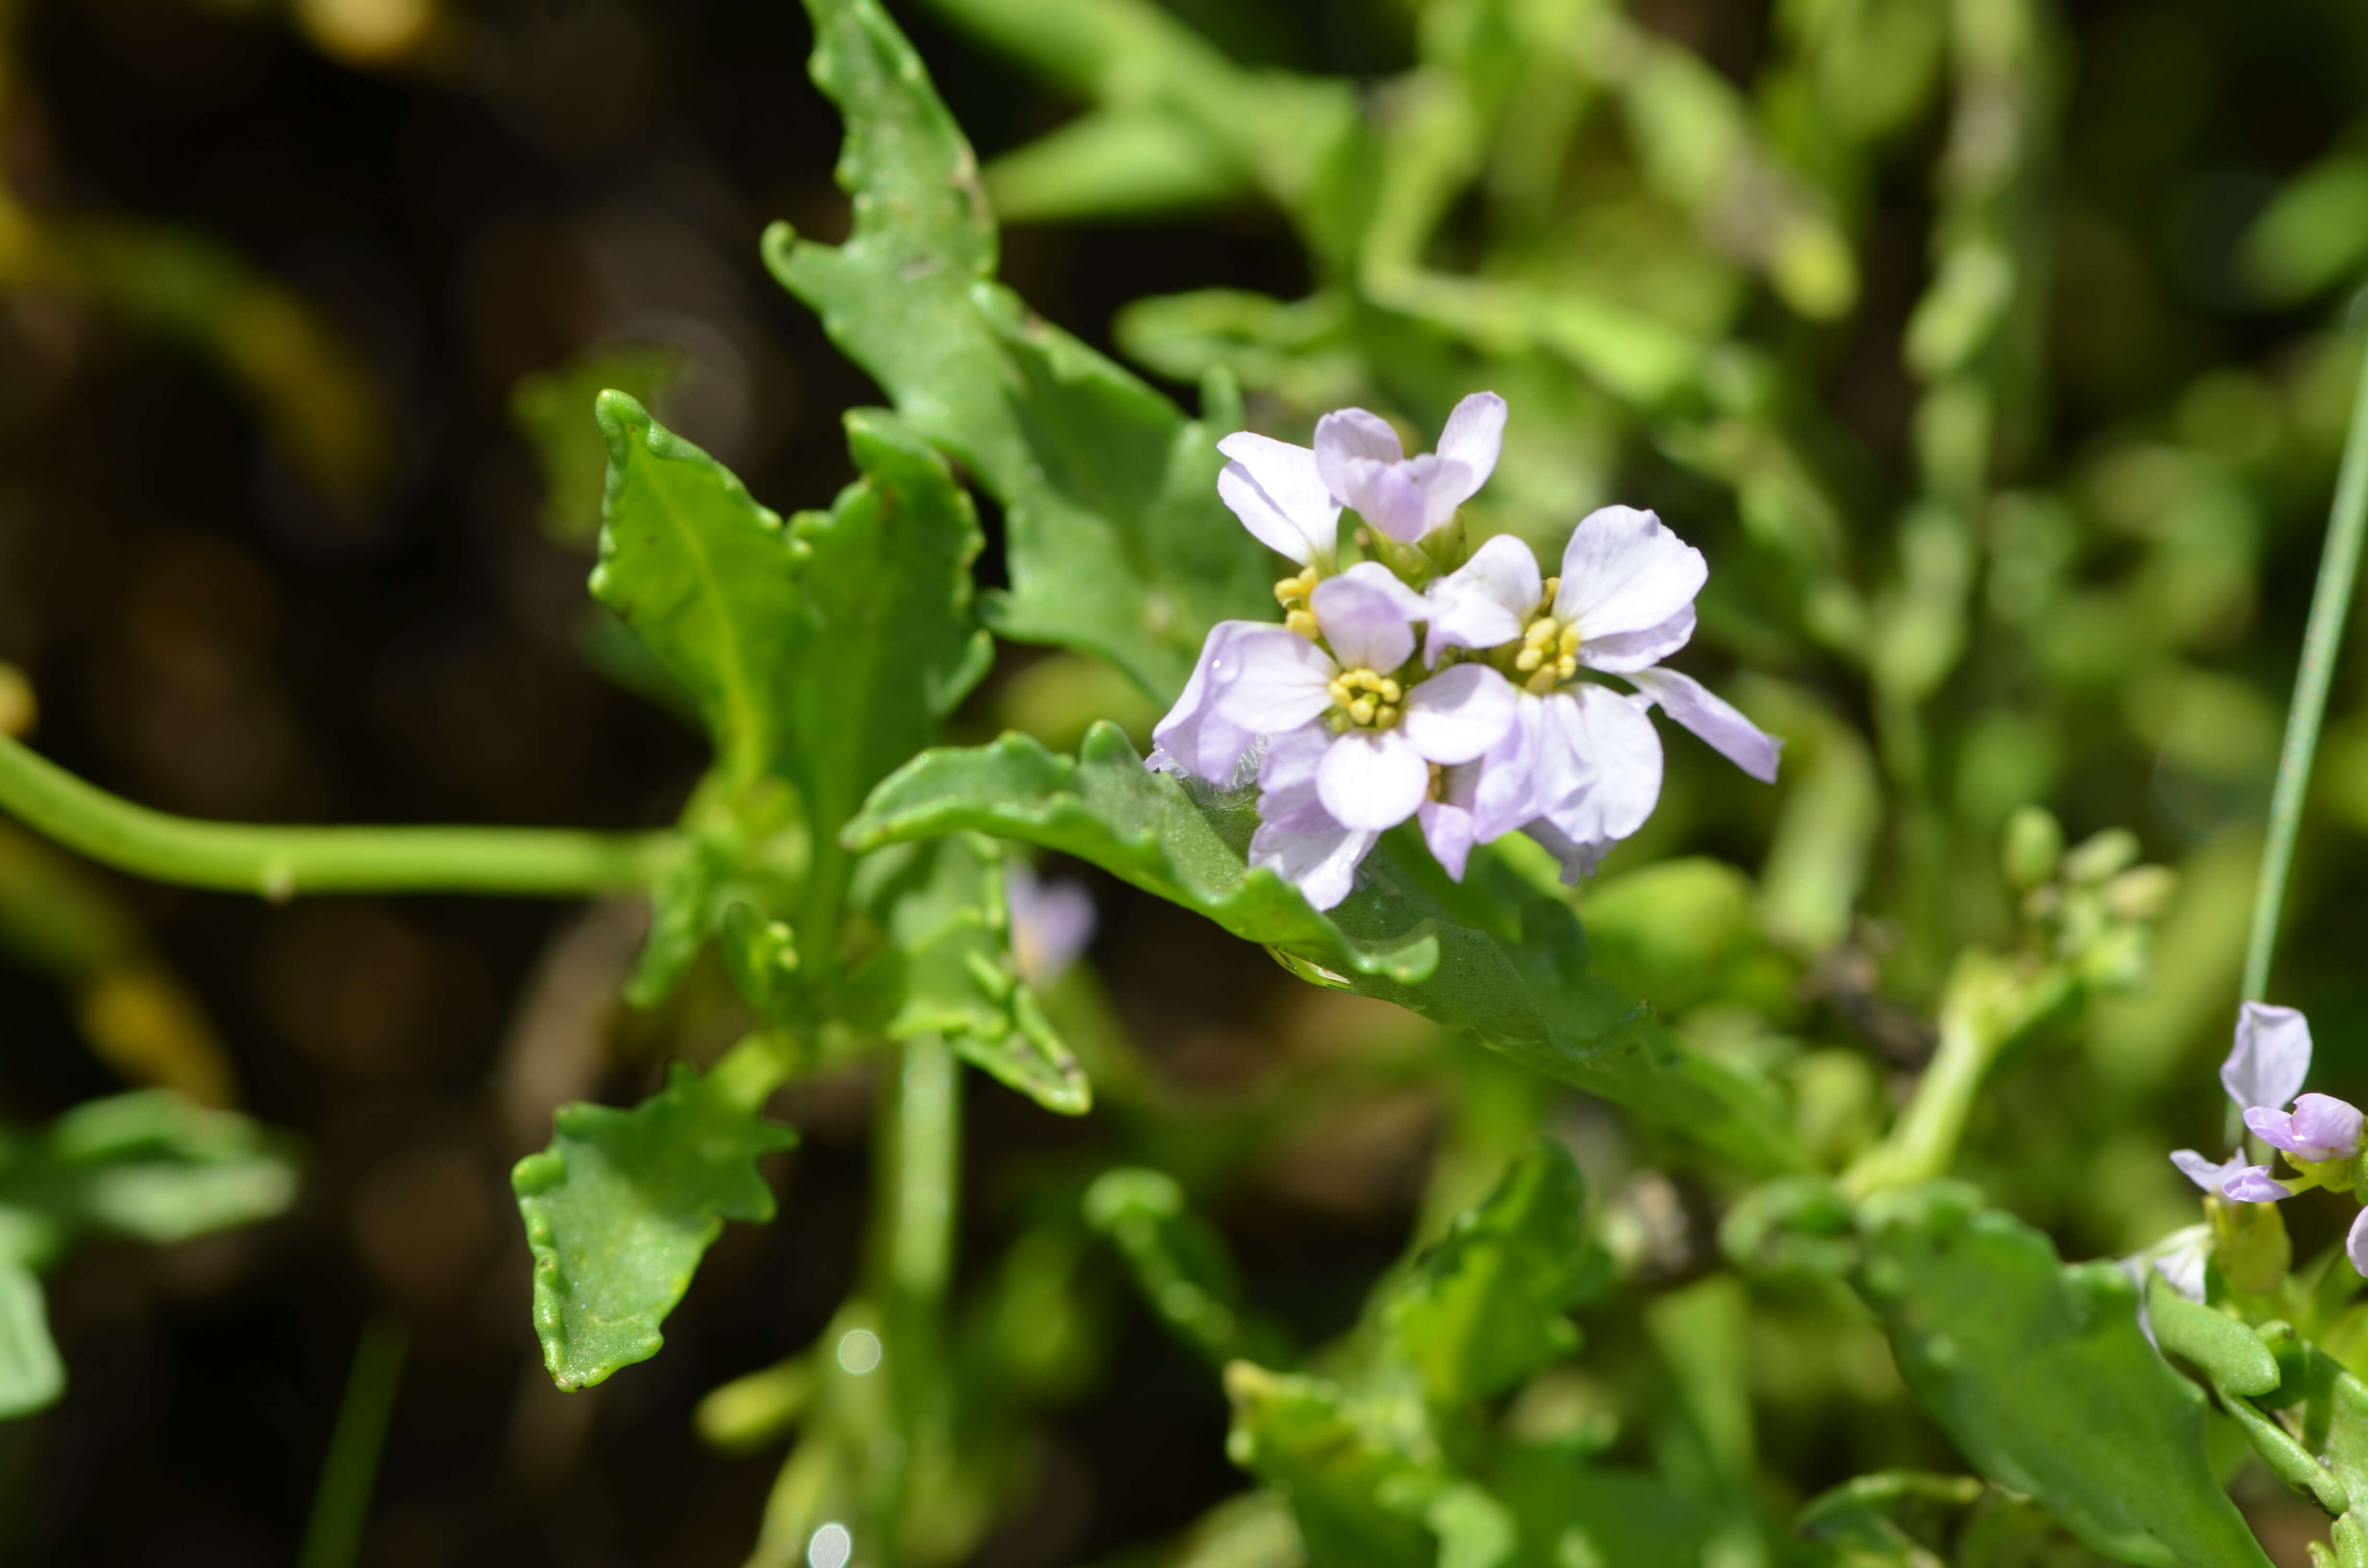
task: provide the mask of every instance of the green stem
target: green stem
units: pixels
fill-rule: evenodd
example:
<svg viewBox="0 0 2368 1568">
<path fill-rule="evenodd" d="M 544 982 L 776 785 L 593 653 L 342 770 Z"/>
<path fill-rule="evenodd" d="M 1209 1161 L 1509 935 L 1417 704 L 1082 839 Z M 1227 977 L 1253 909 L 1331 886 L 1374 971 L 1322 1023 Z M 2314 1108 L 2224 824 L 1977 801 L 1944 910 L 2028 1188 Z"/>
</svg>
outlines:
<svg viewBox="0 0 2368 1568">
<path fill-rule="evenodd" d="M 2368 369 L 2364 369 L 2358 384 L 2286 728 L 2260 866 L 2241 993 L 2246 1001 L 2264 998 L 2311 769 L 2368 528 Z"/>
<path fill-rule="evenodd" d="M 647 886 L 677 851 L 672 832 L 620 835 L 559 830 L 450 826 L 306 827 L 208 823 L 155 812 L 101 790 L 6 736 L 0 736 L 0 806 L 53 839 L 97 861 L 161 881 L 282 899 L 300 892 L 448 892 L 523 895 L 567 895 Z"/>
<path fill-rule="evenodd" d="M 299 1568 L 349 1568 L 356 1559 L 363 1535 L 385 1435 L 393 1412 L 407 1346 L 407 1332 L 398 1321 L 380 1316 L 363 1329 L 330 1438 L 299 1560 Z"/>
</svg>

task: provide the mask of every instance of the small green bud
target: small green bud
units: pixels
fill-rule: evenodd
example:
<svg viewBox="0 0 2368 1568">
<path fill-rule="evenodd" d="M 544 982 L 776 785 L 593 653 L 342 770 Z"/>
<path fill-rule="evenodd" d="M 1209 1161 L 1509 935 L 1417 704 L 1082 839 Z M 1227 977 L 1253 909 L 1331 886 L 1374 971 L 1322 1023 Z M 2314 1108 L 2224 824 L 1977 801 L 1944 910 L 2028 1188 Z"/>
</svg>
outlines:
<svg viewBox="0 0 2368 1568">
<path fill-rule="evenodd" d="M 2063 849 L 2063 833 L 2055 816 L 2041 806 L 2027 805 L 2015 811 L 2006 825 L 2002 851 L 2003 872 L 2009 885 L 2021 892 L 2048 882 L 2055 875 Z"/>
<path fill-rule="evenodd" d="M 2062 869 L 2067 880 L 2079 883 L 2100 883 L 2135 864 L 2141 850 L 2135 835 L 2125 829 L 2111 828 L 2098 834 L 2071 849 L 2064 858 Z"/>
<path fill-rule="evenodd" d="M 2158 919 L 2178 890 L 2178 874 L 2165 866 L 2141 865 L 2121 873 L 2106 883 L 2103 893 L 2106 905 L 2114 917 L 2124 922 L 2144 923 Z"/>
</svg>

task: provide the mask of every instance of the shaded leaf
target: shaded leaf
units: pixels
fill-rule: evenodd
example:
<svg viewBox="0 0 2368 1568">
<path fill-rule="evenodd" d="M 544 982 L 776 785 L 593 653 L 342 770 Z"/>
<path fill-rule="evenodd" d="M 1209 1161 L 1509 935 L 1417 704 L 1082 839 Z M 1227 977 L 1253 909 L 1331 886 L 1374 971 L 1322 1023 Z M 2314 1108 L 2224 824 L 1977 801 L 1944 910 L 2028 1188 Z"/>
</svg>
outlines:
<svg viewBox="0 0 2368 1568">
<path fill-rule="evenodd" d="M 1609 1258 L 1586 1236 L 1584 1181 L 1573 1158 L 1557 1143 L 1543 1140 L 1511 1166 L 1483 1203 L 1459 1216 L 1448 1235 L 1422 1253 L 1380 1303 L 1380 1320 L 1395 1348 L 1420 1370 L 1429 1398 L 1440 1403 L 1488 1398 L 1576 1348 L 1579 1335 L 1564 1314 L 1590 1290 L 1609 1283 Z"/>
<path fill-rule="evenodd" d="M 2168 1568 L 2265 1568 L 2269 1561 L 2214 1478 L 2205 1452 L 2203 1392 L 2162 1362 L 2139 1329 L 2133 1285 L 2111 1264 L 2062 1265 L 2046 1237 L 2009 1215 L 1983 1210 L 1971 1188 L 1941 1182 L 1880 1196 L 1862 1206 L 1861 1223 L 1866 1256 L 1858 1288 L 1881 1318 L 1908 1389 L 1980 1471 L 1999 1485 L 2032 1496 L 2085 1543 L 2125 1562 Z"/>
<path fill-rule="evenodd" d="M 75 1107 L 36 1132 L 9 1135 L 0 1151 L 0 1256 L 25 1267 L 44 1268 L 80 1238 L 97 1233 L 168 1244 L 277 1215 L 294 1199 L 299 1183 L 295 1165 L 283 1142 L 245 1116 L 198 1107 L 168 1090 L 116 1096 Z"/>
<path fill-rule="evenodd" d="M 766 258 L 778 278 L 819 315 L 835 343 L 883 386 L 914 429 L 960 458 L 1005 506 L 1009 589 L 990 600 L 987 619 L 1003 636 L 1091 651 L 1119 665 L 1163 700 L 1182 687 L 1208 627 L 1226 617 L 1271 615 L 1269 557 L 1228 515 L 1215 494 L 1216 434 L 1186 418 L 1169 401 L 1077 340 L 1030 314 L 1012 293 L 993 283 L 997 241 L 973 155 L 905 40 L 873 0 L 807 0 L 816 34 L 813 74 L 848 120 L 838 180 L 855 198 L 855 232 L 837 248 L 799 241 L 781 224 L 766 234 Z"/>
<path fill-rule="evenodd" d="M 1256 823 L 1254 791 L 1217 792 L 1149 771 L 1115 726 L 1089 731 L 1077 761 L 1054 756 L 1029 738 L 1008 734 L 987 747 L 926 752 L 881 785 L 847 833 L 858 850 L 971 828 L 1073 854 L 1269 948 L 1302 978 L 1395 1002 L 1474 1037 L 1548 1075 L 1649 1114 L 1755 1169 L 1783 1170 L 1801 1159 L 1789 1132 L 1747 1086 L 1711 1062 L 1684 1051 L 1648 1013 L 1587 971 L 1585 941 L 1568 905 L 1533 892 L 1487 854 L 1476 855 L 1467 884 L 1452 885 L 1420 851 L 1399 857 L 1386 844 L 1368 860 L 1358 890 L 1327 916 L 1270 869 L 1248 868 L 1244 856 Z"/>
<path fill-rule="evenodd" d="M 29 1270 L 15 1263 L 0 1263 L 0 1420 L 28 1415 L 55 1402 L 64 1389 L 64 1369 L 49 1328 L 40 1284 Z"/>
<path fill-rule="evenodd" d="M 552 1145 L 520 1161 L 511 1176 L 534 1260 L 534 1320 L 551 1377 L 568 1390 L 599 1382 L 620 1367 L 654 1356 L 663 1343 L 658 1325 L 681 1297 L 700 1257 L 728 1220 L 762 1223 L 772 1219 L 776 1201 L 755 1162 L 795 1143 L 791 1130 L 759 1119 L 754 1107 L 686 1064 L 676 1063 L 663 1090 L 629 1111 L 579 1102 L 558 1111 Z"/>
<path fill-rule="evenodd" d="M 1090 1085 L 1076 1058 L 1047 1020 L 1031 990 L 1019 977 L 1011 949 L 1003 882 L 1001 846 L 990 839 L 963 834 L 909 850 L 896 846 L 869 858 L 856 869 L 855 902 L 870 910 L 883 928 L 886 943 L 850 976 L 847 1007 L 848 1020 L 899 1040 L 924 1034 L 943 1035 L 960 1056 L 1059 1114 L 1082 1114 L 1091 1107 Z"/>
<path fill-rule="evenodd" d="M 1087 1225 L 1110 1239 L 1125 1261 L 1144 1301 L 1172 1334 L 1219 1365 L 1241 1357 L 1279 1361 L 1286 1350 L 1275 1330 L 1254 1321 L 1244 1308 L 1239 1278 L 1222 1233 L 1191 1209 L 1180 1184 L 1163 1172 L 1121 1166 L 1103 1173 L 1087 1190 L 1083 1208 Z"/>
</svg>

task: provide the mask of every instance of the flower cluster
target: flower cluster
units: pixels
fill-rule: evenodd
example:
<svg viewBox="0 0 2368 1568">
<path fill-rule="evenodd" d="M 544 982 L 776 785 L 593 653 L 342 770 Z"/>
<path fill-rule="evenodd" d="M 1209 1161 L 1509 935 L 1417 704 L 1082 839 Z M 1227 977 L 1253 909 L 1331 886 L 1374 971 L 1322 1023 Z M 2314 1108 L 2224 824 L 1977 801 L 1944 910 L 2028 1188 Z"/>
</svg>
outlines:
<svg viewBox="0 0 2368 1568">
<path fill-rule="evenodd" d="M 1646 820 L 1658 799 L 1663 754 L 1646 711 L 1656 705 L 1759 779 L 1773 780 L 1780 744 L 1691 678 L 1657 665 L 1690 641 L 1707 565 L 1650 512 L 1613 506 L 1590 513 L 1573 529 L 1557 577 L 1544 577 L 1527 544 L 1500 535 L 1466 552 L 1456 511 L 1494 472 L 1507 415 L 1504 400 L 1484 392 L 1457 404 L 1434 452 L 1407 458 L 1388 424 L 1360 408 L 1335 412 L 1318 422 L 1312 450 L 1243 431 L 1224 437 L 1219 494 L 1252 534 L 1302 568 L 1276 586 L 1283 624 L 1227 620 L 1212 631 L 1185 692 L 1156 730 L 1152 767 L 1261 792 L 1250 861 L 1276 869 L 1320 909 L 1338 903 L 1382 832 L 1414 818 L 1440 865 L 1460 881 L 1473 846 L 1520 830 L 1549 847 L 1574 881 Z M 1370 557 L 1342 565 L 1338 531 L 1344 508 L 1363 521 L 1355 542 Z M 1633 693 L 1601 683 L 1600 676 L 1618 676 Z"/>
<path fill-rule="evenodd" d="M 2293 1174 L 2274 1178 L 2268 1165 L 2252 1163 L 2241 1149 L 2217 1164 L 2194 1150 L 2181 1149 L 2169 1155 L 2177 1167 L 2209 1195 L 2238 1203 L 2271 1204 L 2315 1187 L 2352 1191 L 2358 1184 L 2363 1127 L 2363 1112 L 2342 1100 L 2317 1093 L 2300 1093 L 2311 1064 L 2312 1042 L 2307 1020 L 2297 1010 L 2248 1002 L 2242 1008 L 2232 1051 L 2220 1071 L 2221 1081 L 2250 1132 L 2283 1153 Z M 2364 1209 L 2351 1228 L 2345 1246 L 2354 1267 L 2368 1277 L 2368 1209 Z"/>
</svg>

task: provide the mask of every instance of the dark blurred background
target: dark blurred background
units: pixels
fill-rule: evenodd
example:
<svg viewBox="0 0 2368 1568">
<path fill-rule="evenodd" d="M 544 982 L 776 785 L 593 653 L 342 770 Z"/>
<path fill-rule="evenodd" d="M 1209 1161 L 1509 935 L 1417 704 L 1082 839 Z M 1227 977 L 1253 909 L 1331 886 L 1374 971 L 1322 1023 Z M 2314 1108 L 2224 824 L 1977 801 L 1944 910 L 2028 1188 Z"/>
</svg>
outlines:
<svg viewBox="0 0 2368 1568">
<path fill-rule="evenodd" d="M 779 509 L 824 505 L 849 475 L 837 416 L 879 395 L 760 269 L 757 236 L 776 217 L 825 240 L 845 233 L 835 114 L 805 78 L 808 26 L 791 0 L 544 0 L 434 13 L 427 0 L 0 0 L 8 207 L 0 207 L 0 650 L 39 693 L 40 750 L 102 785 L 157 808 L 230 820 L 655 825 L 671 818 L 704 760 L 698 739 L 597 673 L 582 649 L 585 551 L 541 527 L 542 478 L 509 413 L 514 383 L 608 340 L 676 344 L 689 368 L 664 411 Z M 257 1229 L 166 1250 L 96 1249 L 52 1281 L 52 1311 L 73 1381 L 63 1405 L 0 1432 L 0 1549 L 11 1561 L 235 1566 L 290 1561 L 359 1333 L 389 1313 L 413 1335 L 363 1561 L 381 1564 L 730 1564 L 745 1554 L 774 1461 L 712 1457 L 689 1432 L 699 1395 L 808 1341 L 852 1277 L 867 1183 L 862 1084 L 803 1089 L 780 1221 L 728 1232 L 668 1327 L 666 1353 L 587 1394 L 554 1393 L 538 1364 L 507 1166 L 545 1140 L 552 1103 L 646 1090 L 664 1050 L 712 1048 L 695 1014 L 620 1020 L 613 996 L 640 928 L 637 908 L 481 900 L 312 900 L 279 906 L 104 877 L 210 1021 L 246 1110 L 302 1137 L 311 1172 L 297 1211 Z M 2231 246 L 2286 174 L 2327 152 L 2368 97 L 2368 12 L 2335 4 L 2128 0 L 2066 6 L 2076 52 L 2051 362 L 2066 450 L 2212 364 L 2251 358 L 2295 330 L 2231 281 Z M 1223 1458 L 1224 1406 L 1206 1376 L 1131 1307 L 1118 1308 L 1117 1381 L 1053 1424 L 1039 1498 L 979 1559 L 998 1565 L 1083 1561 L 1179 1526 L 1240 1483 Z M 1411 1224 L 1436 1107 L 1417 1088 L 1314 1120 L 1236 1190 L 1224 1214 L 1261 1296 L 1313 1330 L 1338 1326 Z M 1098 960 L 1122 1018 L 1163 1073 L 1211 1093 L 1254 1080 L 1278 1054 L 1319 1056 L 1366 1015 L 1292 983 L 1254 949 L 1104 882 Z M 1137 296 L 1220 284 L 1300 294 L 1305 265 L 1281 219 L 1251 209 L 1183 225 L 1008 233 L 1003 276 L 1044 313 L 1105 348 L 1113 311 Z M 1868 343 L 1835 359 L 1829 405 L 1879 452 L 1903 442 L 1896 326 L 1924 278 L 1922 156 L 1902 160 L 1866 250 Z M 25 1122 L 120 1086 L 54 972 L 0 962 L 0 1108 Z M 1304 0 L 1269 8 L 1177 3 L 1243 57 L 1343 74 L 1383 74 L 1410 59 L 1412 21 L 1392 0 Z M 908 7 L 894 6 L 983 155 L 1057 125 L 1069 108 Z M 1035 1166 L 1096 1137 L 985 1085 L 972 1096 L 967 1226 L 1000 1235 Z M 1632 14 L 1747 83 L 1768 50 L 1768 7 L 1744 0 L 1650 0 Z M 92 221 L 88 287 L 11 274 L 15 206 Z M 2317 546 L 2308 529 L 2272 542 L 2261 619 L 2264 683 L 2292 656 Z M 104 262 L 139 241 L 211 245 L 165 284 L 108 283 Z M 2298 940 L 2305 988 L 2350 994 L 2349 926 Z M 312 336 L 273 313 L 290 301 L 314 312 Z"/>
</svg>

